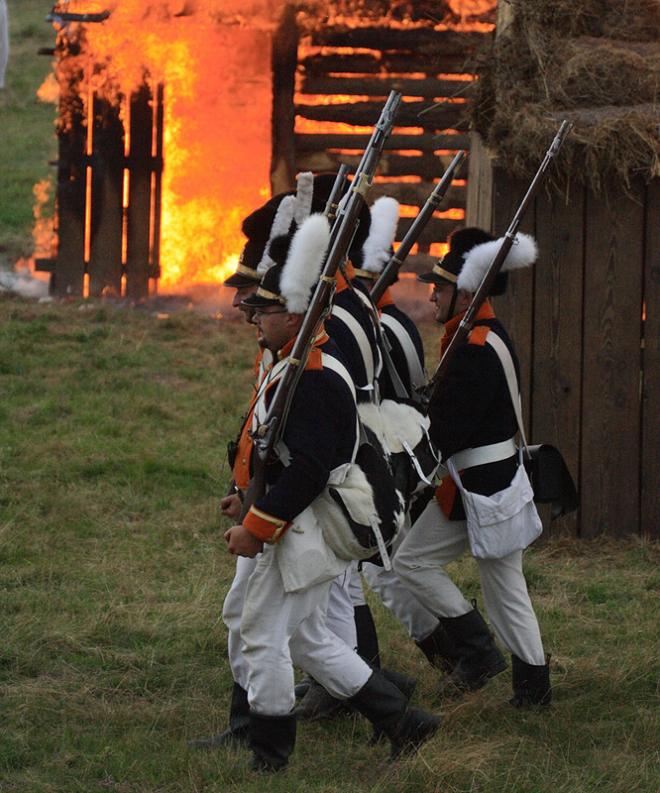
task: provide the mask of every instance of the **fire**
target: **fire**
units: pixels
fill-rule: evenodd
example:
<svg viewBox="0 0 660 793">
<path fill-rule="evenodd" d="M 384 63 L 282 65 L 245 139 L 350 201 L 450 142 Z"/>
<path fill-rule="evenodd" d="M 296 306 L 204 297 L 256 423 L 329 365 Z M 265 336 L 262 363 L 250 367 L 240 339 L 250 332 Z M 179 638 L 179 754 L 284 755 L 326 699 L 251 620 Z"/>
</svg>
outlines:
<svg viewBox="0 0 660 793">
<path fill-rule="evenodd" d="M 244 241 L 240 228 L 242 218 L 268 197 L 271 150 L 271 35 L 284 4 L 266 0 L 58 0 L 53 11 L 62 13 L 99 14 L 107 10 L 111 16 L 99 23 L 64 22 L 64 32 L 84 30 L 83 54 L 61 60 L 59 74 L 48 77 L 38 92 L 41 100 L 56 102 L 61 92 L 76 81 L 87 128 L 87 155 L 93 154 L 92 118 L 94 97 L 102 97 L 119 107 L 125 131 L 124 154 L 131 157 L 129 97 L 146 83 L 155 96 L 157 86 L 164 86 L 162 206 L 160 210 L 160 236 L 151 226 L 149 247 L 152 252 L 159 247 L 161 271 L 159 289 L 178 289 L 194 283 L 219 283 L 235 269 Z M 447 0 L 452 13 L 432 24 L 437 29 L 481 30 L 485 23 L 476 18 L 496 5 L 495 0 Z M 374 18 L 357 18 L 361 3 L 330 2 L 316 8 L 313 1 L 299 15 L 320 24 L 374 25 Z M 371 134 L 372 127 L 329 121 L 312 121 L 296 114 L 295 134 Z M 299 79 L 294 104 L 301 105 L 353 104 L 380 98 L 355 94 L 304 94 Z M 312 47 L 303 37 L 297 58 L 327 52 L 342 55 L 378 52 L 347 47 Z M 127 262 L 126 225 L 131 181 L 126 168 L 123 181 L 124 234 L 121 261 Z M 386 19 L 392 29 L 428 25 L 428 21 Z M 92 221 L 87 201 L 85 260 L 90 262 Z M 412 136 L 424 134 L 426 127 L 399 127 L 393 134 Z M 378 182 L 420 182 L 420 176 L 402 175 L 395 178 L 377 177 Z M 435 216 L 461 220 L 463 210 L 449 210 Z M 387 74 L 387 78 L 421 78 L 421 72 Z M 414 149 L 390 150 L 389 157 L 414 155 Z M 44 237 L 45 219 L 40 215 L 34 232 Z M 87 166 L 87 196 L 92 194 L 91 168 Z M 472 75 L 450 75 L 452 79 L 472 80 Z M 444 100 L 458 105 L 466 100 L 456 97 Z M 158 215 L 152 192 L 151 217 Z M 350 15 L 342 12 L 348 5 L 356 10 Z M 405 96 L 405 101 L 418 100 L 422 97 Z M 59 124 L 67 124 L 66 112 Z"/>
<path fill-rule="evenodd" d="M 268 179 L 270 163 L 270 30 L 273 24 L 268 0 L 111 0 L 101 3 L 73 0 L 56 4 L 55 11 L 74 13 L 112 12 L 102 24 L 85 24 L 84 62 L 86 81 L 79 89 L 88 114 L 94 93 L 120 103 L 123 126 L 128 130 L 128 97 L 146 81 L 153 91 L 158 84 L 165 85 L 164 160 L 160 246 L 161 275 L 158 288 L 168 290 L 195 283 L 220 282 L 233 271 L 245 240 L 241 231 L 241 219 L 270 196 Z M 57 83 L 49 76 L 38 93 L 43 100 L 57 101 Z M 123 205 L 126 210 L 129 171 L 125 171 Z M 128 131 L 125 142 L 125 156 L 131 155 Z M 91 128 L 88 123 L 87 149 L 91 151 Z M 242 15 L 251 20 L 249 26 L 242 23 Z M 84 257 L 89 260 L 89 242 Z"/>
</svg>

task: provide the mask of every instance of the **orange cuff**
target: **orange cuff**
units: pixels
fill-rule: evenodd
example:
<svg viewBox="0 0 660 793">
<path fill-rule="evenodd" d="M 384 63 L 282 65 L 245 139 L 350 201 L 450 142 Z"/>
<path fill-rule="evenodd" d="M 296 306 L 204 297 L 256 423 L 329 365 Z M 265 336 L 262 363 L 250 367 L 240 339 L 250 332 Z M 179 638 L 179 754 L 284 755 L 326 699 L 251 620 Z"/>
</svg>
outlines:
<svg viewBox="0 0 660 793">
<path fill-rule="evenodd" d="M 243 520 L 243 526 L 254 536 L 261 541 L 269 543 L 275 543 L 279 540 L 290 524 L 290 523 L 264 512 L 253 506 L 252 506 Z"/>
</svg>

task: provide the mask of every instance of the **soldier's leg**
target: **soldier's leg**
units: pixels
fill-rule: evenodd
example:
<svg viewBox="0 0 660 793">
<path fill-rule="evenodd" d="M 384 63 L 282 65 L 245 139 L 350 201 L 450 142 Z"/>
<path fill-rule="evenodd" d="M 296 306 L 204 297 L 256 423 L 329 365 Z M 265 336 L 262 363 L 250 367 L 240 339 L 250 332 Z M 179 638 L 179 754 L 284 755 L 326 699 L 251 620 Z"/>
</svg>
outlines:
<svg viewBox="0 0 660 793">
<path fill-rule="evenodd" d="M 352 572 L 350 567 L 346 571 L 332 581 L 329 593 L 327 613 L 327 625 L 330 631 L 336 635 L 346 644 L 353 649 L 357 646 L 357 634 L 354 613 L 354 606 L 351 592 L 352 582 Z"/>
<path fill-rule="evenodd" d="M 492 677 L 506 669 L 506 662 L 494 643 L 487 626 L 477 609 L 468 602 L 443 569 L 446 564 L 456 558 L 468 548 L 467 532 L 464 521 L 451 521 L 446 518 L 436 501 L 432 500 L 411 529 L 394 557 L 394 569 L 424 605 L 439 616 L 441 624 L 450 638 L 456 661 L 452 671 L 440 684 L 440 694 L 447 695 L 480 688 Z"/>
<path fill-rule="evenodd" d="M 249 744 L 253 754 L 252 769 L 264 771 L 275 771 L 285 767 L 295 744 L 294 686 L 293 669 L 289 643 L 299 626 L 322 602 L 326 609 L 330 581 L 296 592 L 285 592 L 274 548 L 266 546 L 249 581 L 242 615 L 241 634 L 243 642 L 243 654 L 248 666 L 247 685 L 250 709 L 249 724 Z"/>
<path fill-rule="evenodd" d="M 393 561 L 393 569 L 407 588 L 428 611 L 440 617 L 456 617 L 471 611 L 471 606 L 444 570 L 444 566 L 458 557 L 468 549 L 468 542 L 464 521 L 450 521 L 446 519 L 437 502 L 433 499 L 409 531 L 395 555 Z"/>
<path fill-rule="evenodd" d="M 242 611 L 249 578 L 256 566 L 258 560 L 237 556 L 235 575 L 223 605 L 222 618 L 228 630 L 227 642 L 228 646 L 228 658 L 234 682 L 231 697 L 228 728 L 218 734 L 194 739 L 188 742 L 189 746 L 200 749 L 211 749 L 226 746 L 237 746 L 247 742 L 249 718 L 249 708 L 247 692 L 247 666 L 242 652 L 240 631 Z"/>
<path fill-rule="evenodd" d="M 484 601 L 487 613 L 497 636 L 512 655 L 514 697 L 511 703 L 518 706 L 549 704 L 551 697 L 548 665 L 544 651 L 538 621 L 530 599 L 522 567 L 522 551 L 518 551 L 501 559 L 488 560 L 478 559 Z"/>
<path fill-rule="evenodd" d="M 407 696 L 379 670 L 373 670 L 358 654 L 353 652 L 326 628 L 324 606 L 321 602 L 318 609 L 302 622 L 290 642 L 293 661 L 309 671 L 336 699 L 346 700 L 349 705 L 367 717 L 378 733 L 382 733 L 390 739 L 393 758 L 414 749 L 434 734 L 439 724 L 439 719 L 433 715 L 408 707 Z"/>
<path fill-rule="evenodd" d="M 245 689 L 247 685 L 247 665 L 242 653 L 240 632 L 243 607 L 249 579 L 257 564 L 257 558 L 237 557 L 235 575 L 223 605 L 222 616 L 223 621 L 228 630 L 228 656 L 229 662 L 235 682 Z"/>
<path fill-rule="evenodd" d="M 380 667 L 380 657 L 378 637 L 374 620 L 369 605 L 366 603 L 362 580 L 358 568 L 357 562 L 352 562 L 350 571 L 349 593 L 353 603 L 357 642 L 357 653 L 370 664 L 375 667 Z"/>
<path fill-rule="evenodd" d="M 351 594 L 352 582 L 352 571 L 350 567 L 332 581 L 329 594 L 326 619 L 328 629 L 352 649 L 357 648 L 357 633 L 353 598 Z M 306 721 L 318 720 L 334 716 L 344 709 L 343 703 L 334 697 L 309 675 L 304 680 L 307 689 L 299 693 L 296 685 L 296 696 L 301 698 L 296 708 L 296 714 L 299 720 Z"/>
</svg>

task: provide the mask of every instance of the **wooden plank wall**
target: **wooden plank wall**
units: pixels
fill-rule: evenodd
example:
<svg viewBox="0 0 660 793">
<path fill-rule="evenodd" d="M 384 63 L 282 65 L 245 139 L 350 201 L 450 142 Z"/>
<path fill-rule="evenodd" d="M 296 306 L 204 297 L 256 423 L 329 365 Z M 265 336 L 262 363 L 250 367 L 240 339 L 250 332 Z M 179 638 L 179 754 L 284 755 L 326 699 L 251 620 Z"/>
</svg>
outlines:
<svg viewBox="0 0 660 793">
<path fill-rule="evenodd" d="M 520 356 L 526 428 L 533 443 L 548 442 L 560 448 L 580 490 L 580 511 L 552 523 L 551 532 L 562 531 L 585 537 L 600 535 L 621 536 L 633 534 L 658 535 L 660 520 L 660 427 L 653 401 L 660 388 L 659 321 L 660 304 L 660 180 L 648 186 L 635 182 L 627 196 L 612 187 L 598 196 L 574 184 L 560 194 L 546 192 L 539 196 L 525 219 L 522 230 L 536 235 L 541 256 L 533 270 L 511 275 L 506 296 L 496 299 L 496 311 L 512 335 Z M 526 186 L 494 170 L 493 231 L 499 234 L 505 230 Z"/>
<path fill-rule="evenodd" d="M 392 87 L 404 93 L 404 103 L 397 119 L 395 131 L 386 144 L 372 198 L 385 194 L 396 197 L 404 207 L 397 235 L 402 238 L 455 152 L 471 145 L 464 118 L 465 102 L 469 97 L 470 82 L 459 78 L 467 60 L 488 33 L 436 31 L 430 26 L 398 30 L 376 25 L 369 27 L 334 26 L 298 31 L 297 86 L 293 107 L 280 95 L 293 83 L 291 78 L 276 72 L 273 77 L 278 91 L 273 107 L 273 130 L 293 129 L 293 150 L 287 148 L 290 142 L 283 134 L 273 141 L 273 190 L 293 187 L 292 175 L 301 170 L 335 171 L 341 161 L 355 168 L 369 137 L 369 128 L 374 124 Z M 404 269 L 414 271 L 431 266 L 430 246 L 444 242 L 451 231 L 462 224 L 466 204 L 466 168 L 452 186 L 441 209 L 460 210 L 460 218 L 441 217 L 437 212 L 420 238 L 418 255 L 409 257 Z M 279 69 L 285 64 L 293 37 L 290 16 L 285 13 L 276 38 Z M 279 178 L 282 173 L 288 174 L 288 185 Z"/>
</svg>

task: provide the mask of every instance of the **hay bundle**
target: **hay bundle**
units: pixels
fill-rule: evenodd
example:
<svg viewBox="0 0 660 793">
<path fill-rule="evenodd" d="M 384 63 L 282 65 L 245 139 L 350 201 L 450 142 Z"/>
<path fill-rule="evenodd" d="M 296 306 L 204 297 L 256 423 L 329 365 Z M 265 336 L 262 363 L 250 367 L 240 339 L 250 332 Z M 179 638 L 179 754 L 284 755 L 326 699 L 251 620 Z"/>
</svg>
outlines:
<svg viewBox="0 0 660 793">
<path fill-rule="evenodd" d="M 512 0 L 513 22 L 500 32 L 489 51 L 481 54 L 475 67 L 480 78 L 471 109 L 473 124 L 497 158 L 497 162 L 517 176 L 527 176 L 534 171 L 557 126 L 558 119 L 567 117 L 575 122 L 575 131 L 559 157 L 556 176 L 569 174 L 599 190 L 602 182 L 617 177 L 627 184 L 638 175 L 648 180 L 660 174 L 660 109 L 657 102 L 660 83 L 660 3 L 654 0 Z"/>
</svg>

